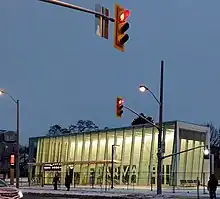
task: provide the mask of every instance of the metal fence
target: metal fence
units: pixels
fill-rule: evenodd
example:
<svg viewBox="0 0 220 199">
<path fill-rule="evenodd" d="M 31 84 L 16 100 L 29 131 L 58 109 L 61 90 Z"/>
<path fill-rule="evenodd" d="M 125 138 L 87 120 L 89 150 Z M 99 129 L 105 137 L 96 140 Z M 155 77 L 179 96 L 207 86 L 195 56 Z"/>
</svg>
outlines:
<svg viewBox="0 0 220 199">
<path fill-rule="evenodd" d="M 173 190 L 178 189 L 195 189 L 198 185 L 205 188 L 207 186 L 207 182 L 209 177 L 209 173 L 197 173 L 189 172 L 191 173 L 181 172 L 174 172 L 176 173 L 162 174 L 162 188 L 172 188 Z M 150 190 L 154 190 L 156 186 L 157 180 L 157 176 L 155 172 L 149 173 L 138 173 L 136 174 L 127 172 L 126 175 L 122 174 L 121 176 L 114 173 L 113 184 L 115 188 L 134 189 L 148 188 Z M 112 186 L 112 174 L 108 172 L 109 173 L 98 174 L 92 173 L 94 174 L 83 172 L 84 173 L 76 172 L 71 176 L 71 187 L 85 187 L 92 188 L 90 187 L 97 188 L 104 188 L 106 189 Z M 35 176 L 32 176 L 31 180 L 26 179 L 26 181 L 21 179 L 20 186 L 53 186 L 53 179 L 55 175 L 55 172 L 49 175 L 44 173 L 40 174 L 35 174 Z M 65 179 L 66 173 L 62 173 L 58 173 L 59 177 L 59 181 L 58 183 L 60 187 L 65 186 Z"/>
</svg>

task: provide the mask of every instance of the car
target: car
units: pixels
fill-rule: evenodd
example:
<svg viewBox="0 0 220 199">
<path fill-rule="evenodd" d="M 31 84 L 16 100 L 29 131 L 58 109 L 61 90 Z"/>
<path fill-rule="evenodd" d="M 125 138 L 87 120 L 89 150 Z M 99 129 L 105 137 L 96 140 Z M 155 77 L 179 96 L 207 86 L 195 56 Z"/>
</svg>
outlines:
<svg viewBox="0 0 220 199">
<path fill-rule="evenodd" d="M 3 199 L 19 199 L 23 198 L 23 195 L 21 191 L 14 187 L 10 187 L 6 182 L 0 179 L 0 198 Z"/>
</svg>

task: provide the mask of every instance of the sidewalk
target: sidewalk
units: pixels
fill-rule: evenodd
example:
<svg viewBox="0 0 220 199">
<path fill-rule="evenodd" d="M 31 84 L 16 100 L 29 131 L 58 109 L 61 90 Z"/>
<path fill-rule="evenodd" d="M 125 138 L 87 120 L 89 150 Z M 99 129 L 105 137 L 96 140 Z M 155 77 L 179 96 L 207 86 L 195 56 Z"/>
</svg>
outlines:
<svg viewBox="0 0 220 199">
<path fill-rule="evenodd" d="M 151 191 L 148 189 L 128 190 L 116 188 L 112 190 L 113 189 L 106 189 L 108 190 L 97 188 L 82 188 L 84 187 L 73 188 L 72 187 L 70 191 L 66 191 L 65 187 L 63 186 L 59 188 L 59 189 L 55 191 L 52 186 L 45 186 L 43 187 L 37 186 L 35 187 L 22 187 L 21 190 L 24 194 L 31 194 L 49 196 L 53 195 L 66 197 L 70 197 L 77 196 L 75 197 L 84 196 L 95 196 L 96 198 L 100 197 L 113 198 L 131 198 L 129 197 L 136 198 L 197 198 L 197 191 L 196 189 L 192 189 L 187 192 L 184 190 L 177 190 L 174 194 L 171 188 L 165 188 L 164 187 L 162 196 L 157 196 L 156 194 L 156 190 Z M 203 194 L 203 188 L 201 188 L 199 194 L 200 198 L 209 198 L 208 194 Z"/>
</svg>

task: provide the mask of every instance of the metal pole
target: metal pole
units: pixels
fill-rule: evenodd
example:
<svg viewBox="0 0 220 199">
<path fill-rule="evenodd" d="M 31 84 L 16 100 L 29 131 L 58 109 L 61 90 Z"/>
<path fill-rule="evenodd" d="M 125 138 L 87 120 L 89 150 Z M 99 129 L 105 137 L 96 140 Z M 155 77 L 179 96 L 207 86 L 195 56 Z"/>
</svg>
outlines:
<svg viewBox="0 0 220 199">
<path fill-rule="evenodd" d="M 159 131 L 159 126 L 158 126 L 149 120 L 145 117 L 142 116 L 135 111 L 129 107 L 125 105 L 123 105 L 123 108 L 125 108 L 136 115 L 143 119 L 153 126 L 157 128 Z"/>
<path fill-rule="evenodd" d="M 20 166 L 20 159 L 19 152 L 20 148 L 19 139 L 19 100 L 17 100 L 16 103 L 16 132 L 17 130 L 16 137 L 16 146 L 17 150 L 16 157 L 16 188 L 19 188 L 19 183 L 20 169 L 19 164 Z"/>
<path fill-rule="evenodd" d="M 114 157 L 114 145 L 112 145 L 112 158 L 111 162 L 112 164 L 111 177 L 111 189 L 115 188 L 114 187 L 113 178 L 114 173 L 113 169 L 114 165 L 113 161 Z"/>
<path fill-rule="evenodd" d="M 40 1 L 53 4 L 56 5 L 68 8 L 80 11 L 91 14 L 103 17 L 103 18 L 108 20 L 112 22 L 115 22 L 115 19 L 107 16 L 98 12 L 96 12 L 92 10 L 78 6 L 68 3 L 57 0 L 38 0 Z"/>
<path fill-rule="evenodd" d="M 159 117 L 159 125 L 158 142 L 158 157 L 157 174 L 157 194 L 161 194 L 162 192 L 162 159 L 162 138 L 163 120 L 163 81 L 164 65 L 164 61 L 161 61 L 161 70 L 160 87 L 160 100 Z"/>
</svg>

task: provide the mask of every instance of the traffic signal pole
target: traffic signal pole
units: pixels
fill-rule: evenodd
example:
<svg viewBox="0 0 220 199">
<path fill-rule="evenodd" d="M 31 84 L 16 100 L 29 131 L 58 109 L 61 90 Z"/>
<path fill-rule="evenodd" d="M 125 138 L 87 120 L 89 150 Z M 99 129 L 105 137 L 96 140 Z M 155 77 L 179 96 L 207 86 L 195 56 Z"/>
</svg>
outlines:
<svg viewBox="0 0 220 199">
<path fill-rule="evenodd" d="M 38 0 L 40 1 L 53 4 L 56 5 L 68 8 L 80 11 L 90 14 L 102 17 L 107 20 L 112 21 L 110 22 L 115 22 L 115 19 L 110 17 L 106 16 L 105 15 L 95 11 L 85 8 L 78 6 L 68 3 L 57 0 Z"/>
</svg>

